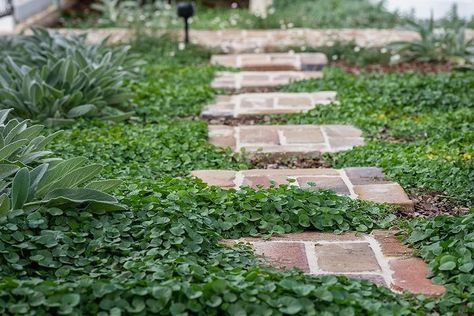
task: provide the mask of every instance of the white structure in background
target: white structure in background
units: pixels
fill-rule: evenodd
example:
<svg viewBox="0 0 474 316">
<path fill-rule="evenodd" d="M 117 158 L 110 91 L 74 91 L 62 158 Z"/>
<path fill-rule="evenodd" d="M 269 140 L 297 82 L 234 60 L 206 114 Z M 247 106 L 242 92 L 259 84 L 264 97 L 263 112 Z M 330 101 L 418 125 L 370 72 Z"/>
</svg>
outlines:
<svg viewBox="0 0 474 316">
<path fill-rule="evenodd" d="M 53 14 L 56 13 L 59 7 L 65 7 L 69 6 L 75 2 L 78 2 L 75 0 L 12 0 L 13 8 L 13 16 L 7 16 L 0 18 L 0 33 L 10 33 L 15 31 L 20 24 L 28 24 L 29 20 L 39 20 L 43 21 Z M 6 4 L 7 0 L 0 0 L 0 6 Z"/>
<path fill-rule="evenodd" d="M 255 15 L 263 17 L 266 17 L 267 13 L 267 9 L 273 4 L 273 0 L 250 0 L 250 11 Z"/>
<path fill-rule="evenodd" d="M 402 13 L 409 13 L 413 12 L 415 17 L 419 19 L 429 19 L 432 12 L 434 18 L 437 19 L 445 17 L 450 11 L 453 5 L 457 5 L 457 13 L 461 18 L 470 19 L 474 14 L 474 0 L 385 0 L 384 3 L 387 9 L 391 11 L 397 10 Z M 373 3 L 379 3 L 381 0 L 372 0 Z"/>
</svg>

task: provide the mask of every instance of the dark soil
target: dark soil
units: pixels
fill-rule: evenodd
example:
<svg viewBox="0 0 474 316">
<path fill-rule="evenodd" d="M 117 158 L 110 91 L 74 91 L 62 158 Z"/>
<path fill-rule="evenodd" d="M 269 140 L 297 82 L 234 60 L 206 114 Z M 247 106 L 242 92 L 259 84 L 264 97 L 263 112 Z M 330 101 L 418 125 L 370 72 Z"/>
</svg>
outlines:
<svg viewBox="0 0 474 316">
<path fill-rule="evenodd" d="M 328 162 L 323 159 L 319 153 L 309 154 L 291 154 L 258 154 L 252 155 L 249 159 L 253 169 L 294 169 L 317 168 L 330 168 L 331 166 Z"/>
<path fill-rule="evenodd" d="M 396 64 L 371 64 L 363 66 L 351 65 L 342 61 L 340 62 L 333 63 L 330 65 L 341 68 L 350 73 L 357 74 L 364 72 L 382 72 L 386 73 L 395 72 L 400 72 L 415 71 L 425 73 L 430 73 L 447 72 L 452 71 L 453 65 L 448 62 L 419 62 L 415 61 L 411 62 L 404 62 Z"/>
<path fill-rule="evenodd" d="M 469 212 L 469 208 L 452 199 L 452 198 L 442 193 L 436 192 L 430 192 L 418 190 L 409 193 L 409 197 L 415 204 L 413 211 L 402 210 L 400 211 L 401 215 L 411 217 L 431 217 L 439 215 L 460 215 Z"/>
</svg>

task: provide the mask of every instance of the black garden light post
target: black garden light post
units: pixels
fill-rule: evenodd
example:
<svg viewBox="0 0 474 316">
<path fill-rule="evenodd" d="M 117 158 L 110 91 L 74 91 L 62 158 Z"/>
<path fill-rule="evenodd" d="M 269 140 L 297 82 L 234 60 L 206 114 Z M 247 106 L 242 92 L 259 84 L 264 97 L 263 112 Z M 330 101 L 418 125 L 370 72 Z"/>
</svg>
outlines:
<svg viewBox="0 0 474 316">
<path fill-rule="evenodd" d="M 177 12 L 178 16 L 183 18 L 184 19 L 185 27 L 185 43 L 188 44 L 189 42 L 189 26 L 188 19 L 194 15 L 194 9 L 193 5 L 189 2 L 181 2 L 177 4 Z"/>
</svg>

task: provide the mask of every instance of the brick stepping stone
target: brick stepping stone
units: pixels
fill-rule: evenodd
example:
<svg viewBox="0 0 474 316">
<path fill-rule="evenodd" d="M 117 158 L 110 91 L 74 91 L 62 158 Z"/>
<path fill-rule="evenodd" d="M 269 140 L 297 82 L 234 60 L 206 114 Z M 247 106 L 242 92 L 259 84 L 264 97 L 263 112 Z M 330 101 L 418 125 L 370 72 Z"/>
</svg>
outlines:
<svg viewBox="0 0 474 316">
<path fill-rule="evenodd" d="M 236 118 L 240 117 L 271 114 L 275 114 L 296 113 L 308 111 L 312 109 L 317 105 L 324 105 L 335 101 L 336 97 L 336 92 L 332 91 L 322 91 L 311 93 L 252 93 L 229 96 L 222 95 L 217 97 L 215 103 L 206 107 L 201 114 L 202 117 L 210 118 L 227 117 L 232 117 Z"/>
<path fill-rule="evenodd" d="M 209 185 L 217 186 L 228 189 L 233 188 L 238 189 L 244 186 L 249 186 L 253 188 L 261 187 L 268 188 L 273 184 L 278 185 L 288 185 L 310 190 L 327 189 L 334 190 L 337 194 L 368 201 L 380 203 L 388 203 L 398 205 L 408 210 L 412 210 L 414 205 L 407 195 L 402 187 L 397 183 L 388 180 L 380 168 L 372 167 L 353 167 L 355 168 L 335 169 L 260 169 L 240 171 L 222 170 L 201 170 L 193 171 L 192 175 L 200 179 Z"/>
<path fill-rule="evenodd" d="M 281 85 L 286 85 L 293 81 L 315 78 L 322 78 L 322 72 L 312 71 L 301 72 L 297 71 L 272 71 L 268 72 L 248 71 L 244 71 L 242 72 L 218 72 L 211 85 L 214 89 L 225 89 L 229 91 L 247 91 L 245 92 L 257 91 L 263 89 L 271 89 Z"/>
<path fill-rule="evenodd" d="M 345 233 L 340 235 L 331 233 L 308 232 L 288 234 L 272 237 L 269 241 L 256 238 L 245 238 L 237 240 L 227 240 L 222 243 L 230 246 L 236 243 L 242 242 L 250 244 L 257 255 L 261 257 L 268 264 L 276 268 L 285 269 L 297 268 L 310 275 L 316 276 L 323 275 L 344 275 L 351 278 L 364 279 L 369 280 L 377 284 L 388 287 L 396 292 L 408 291 L 415 294 L 436 295 L 442 295 L 445 290 L 443 286 L 434 284 L 428 277 L 428 266 L 422 259 L 412 256 L 412 250 L 400 242 L 393 231 L 378 230 L 368 234 Z"/>
<path fill-rule="evenodd" d="M 240 126 L 208 125 L 210 143 L 218 146 L 227 147 L 231 147 L 235 152 L 239 152 L 243 149 L 250 153 L 317 153 L 334 152 L 348 150 L 355 146 L 364 144 L 361 130 L 349 125 L 252 125 Z"/>
<path fill-rule="evenodd" d="M 244 54 L 222 55 L 213 55 L 211 58 L 211 63 L 245 70 L 264 71 L 283 71 L 287 70 L 308 71 L 314 71 L 321 70 L 328 62 L 326 55 L 321 53 L 270 53 L 266 54 Z"/>
</svg>

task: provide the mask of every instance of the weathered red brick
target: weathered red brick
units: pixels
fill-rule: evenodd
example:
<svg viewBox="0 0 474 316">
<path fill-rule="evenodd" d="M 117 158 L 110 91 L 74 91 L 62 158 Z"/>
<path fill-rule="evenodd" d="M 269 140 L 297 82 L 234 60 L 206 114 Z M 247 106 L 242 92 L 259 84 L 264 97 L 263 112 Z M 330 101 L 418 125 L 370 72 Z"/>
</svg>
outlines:
<svg viewBox="0 0 474 316">
<path fill-rule="evenodd" d="M 441 285 L 437 285 L 427 278 L 428 274 L 428 268 L 425 262 L 419 258 L 398 258 L 396 259 L 390 260 L 390 266 L 393 272 L 392 278 L 393 278 L 392 288 L 397 291 L 406 291 L 417 294 L 434 295 L 440 295 L 445 292 L 445 288 Z"/>
<path fill-rule="evenodd" d="M 229 188 L 234 186 L 234 181 L 236 173 L 235 171 L 215 170 L 198 170 L 191 173 L 191 174 L 209 185 L 213 185 L 216 186 Z"/>
<path fill-rule="evenodd" d="M 348 177 L 353 185 L 377 184 L 390 183 L 390 181 L 388 181 L 383 173 L 381 168 L 373 167 L 354 167 L 350 168 L 346 168 L 344 169 Z"/>
<path fill-rule="evenodd" d="M 294 243 L 277 243 L 269 241 L 263 242 L 257 242 L 253 243 L 253 246 L 257 255 L 263 256 L 274 267 L 290 269 L 293 268 L 298 268 L 307 273 L 309 273 L 309 268 L 306 255 L 304 244 L 296 242 Z"/>
<path fill-rule="evenodd" d="M 403 189 L 399 184 L 395 183 L 391 183 L 387 184 L 379 184 L 361 185 L 357 185 L 353 186 L 354 191 L 360 199 L 374 202 L 383 203 L 397 204 L 406 209 L 413 209 L 414 205 L 413 201 L 411 201 Z"/>
<path fill-rule="evenodd" d="M 370 272 L 381 271 L 381 270 L 374 253 L 368 243 L 333 243 L 329 244 L 316 244 L 316 254 L 319 266 L 321 270 L 334 273 L 355 272 Z"/>
<path fill-rule="evenodd" d="M 404 245 L 401 241 L 396 238 L 397 231 L 391 230 L 374 230 L 371 234 L 380 245 L 384 256 L 389 257 L 401 257 L 410 256 L 413 251 L 408 246 Z"/>
<path fill-rule="evenodd" d="M 341 194 L 350 195 L 350 191 L 344 182 L 341 177 L 324 177 L 313 176 L 309 177 L 298 177 L 298 182 L 301 188 L 311 189 L 315 190 L 322 189 L 328 189 L 333 190 L 337 193 Z M 316 185 L 311 186 L 310 183 L 314 183 Z"/>
</svg>

